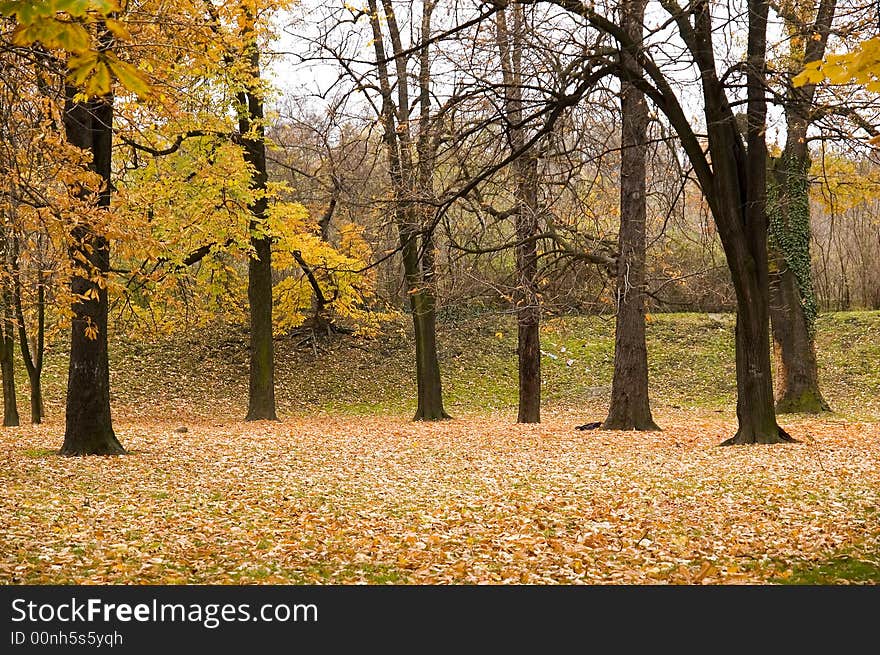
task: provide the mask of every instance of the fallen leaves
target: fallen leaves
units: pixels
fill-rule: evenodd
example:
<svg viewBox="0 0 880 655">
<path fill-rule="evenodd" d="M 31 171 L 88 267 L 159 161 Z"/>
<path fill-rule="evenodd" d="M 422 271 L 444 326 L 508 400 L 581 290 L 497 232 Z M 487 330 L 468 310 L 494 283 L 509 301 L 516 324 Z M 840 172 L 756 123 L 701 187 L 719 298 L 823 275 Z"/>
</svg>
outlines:
<svg viewBox="0 0 880 655">
<path fill-rule="evenodd" d="M 540 426 L 516 426 L 505 417 L 462 419 L 435 424 L 385 418 L 324 417 L 260 423 L 218 419 L 189 424 L 187 434 L 173 431 L 177 424 L 121 423 L 116 428 L 132 455 L 113 458 L 63 458 L 47 453 L 59 443 L 60 425 L 0 431 L 0 535 L 0 582 L 11 583 L 678 583 L 690 584 L 755 583 L 790 575 L 790 561 L 824 560 L 843 550 L 877 550 L 880 540 L 880 424 L 805 419 L 790 426 L 794 437 L 813 436 L 800 445 L 718 448 L 721 437 L 734 431 L 732 423 L 691 413 L 668 411 L 657 417 L 667 429 L 661 433 L 577 432 L 575 414 L 559 413 Z"/>
</svg>

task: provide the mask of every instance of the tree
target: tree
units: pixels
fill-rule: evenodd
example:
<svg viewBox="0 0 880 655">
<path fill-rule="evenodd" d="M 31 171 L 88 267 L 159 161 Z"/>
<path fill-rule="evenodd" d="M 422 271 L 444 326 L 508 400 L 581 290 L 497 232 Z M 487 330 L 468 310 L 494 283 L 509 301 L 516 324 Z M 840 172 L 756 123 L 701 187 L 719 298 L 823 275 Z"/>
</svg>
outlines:
<svg viewBox="0 0 880 655">
<path fill-rule="evenodd" d="M 121 7 L 113 0 L 96 0 L 74 3 L 58 0 L 51 2 L 5 2 L 0 5 L 0 14 L 15 17 L 17 24 L 12 37 L 17 46 L 28 46 L 35 43 L 64 55 L 69 76 L 64 86 L 62 121 L 65 138 L 70 145 L 88 153 L 88 168 L 97 176 L 98 186 L 91 189 L 81 180 L 74 181 L 77 197 L 96 211 L 86 213 L 71 231 L 69 252 L 72 270 L 69 290 L 73 296 L 70 359 L 66 408 L 65 438 L 60 453 L 66 455 L 117 454 L 125 452 L 114 433 L 110 414 L 109 370 L 107 347 L 108 310 L 107 277 L 110 267 L 109 242 L 94 217 L 106 218 L 110 204 L 113 118 L 113 78 L 123 80 L 131 90 L 145 91 L 145 80 L 135 68 L 121 61 L 113 52 L 114 39 L 126 33 L 123 24 L 112 17 Z"/>
<path fill-rule="evenodd" d="M 712 213 L 724 250 L 737 300 L 737 316 L 735 329 L 738 431 L 726 444 L 775 443 L 793 440 L 776 422 L 770 359 L 766 196 L 767 150 L 765 135 L 766 111 L 766 41 L 768 6 L 766 0 L 750 0 L 747 4 L 747 45 L 744 65 L 746 94 L 746 136 L 742 135 L 723 80 L 718 71 L 711 3 L 700 0 L 683 8 L 673 0 L 660 0 L 698 72 L 708 146 L 708 154 L 686 114 L 669 78 L 644 48 L 640 48 L 622 26 L 589 6 L 572 0 L 551 0 L 616 39 L 620 51 L 628 51 L 641 66 L 642 71 L 634 70 L 621 60 L 597 59 L 615 70 L 619 77 L 639 87 L 667 117 L 679 138 Z"/>
<path fill-rule="evenodd" d="M 780 156 L 771 160 L 768 176 L 768 212 L 770 235 L 770 309 L 774 352 L 776 357 L 776 408 L 778 412 L 820 412 L 830 409 L 819 388 L 817 364 L 814 341 L 814 324 L 817 313 L 817 303 L 813 289 L 810 252 L 811 230 L 810 207 L 810 170 L 811 162 L 807 135 L 816 93 L 815 83 L 799 88 L 790 86 L 790 77 L 804 65 L 821 60 L 825 51 L 836 7 L 836 0 L 821 0 L 811 26 L 798 19 L 799 7 L 795 4 L 784 17 L 789 35 L 789 67 L 784 107 L 786 119 L 786 145 Z"/>
<path fill-rule="evenodd" d="M 254 201 L 248 208 L 252 216 L 249 228 L 252 253 L 248 261 L 248 296 L 250 315 L 250 353 L 249 402 L 246 420 L 276 420 L 274 381 L 274 348 L 272 326 L 272 285 L 271 236 L 266 225 L 268 202 L 266 195 L 267 179 L 263 95 L 260 80 L 260 56 L 255 23 L 256 17 L 248 5 L 242 2 L 240 9 L 244 48 L 241 54 L 245 62 L 245 80 L 237 95 L 239 129 L 244 149 L 245 160 L 252 168 L 252 188 L 257 192 Z"/>
<path fill-rule="evenodd" d="M 619 252 L 616 269 L 616 316 L 614 370 L 609 413 L 603 424 L 604 429 L 629 430 L 659 430 L 652 418 L 648 392 L 648 369 L 645 327 L 646 173 L 648 107 L 643 93 L 635 86 L 625 80 L 621 84 L 621 152 Z M 646 0 L 625 0 L 622 4 L 621 26 L 627 33 L 636 47 L 642 48 L 643 24 Z M 622 66 L 640 74 L 639 62 L 628 52 L 622 51 Z"/>
<path fill-rule="evenodd" d="M 522 108 L 523 102 L 522 56 L 525 22 L 522 5 L 514 4 L 512 8 L 513 29 L 508 28 L 505 9 L 496 13 L 496 38 L 500 57 L 504 91 L 504 102 L 510 151 L 518 154 L 513 162 L 516 206 L 513 212 L 517 243 L 515 247 L 516 266 L 515 307 L 517 322 L 517 343 L 519 396 L 517 423 L 540 423 L 541 377 L 540 322 L 541 308 L 537 277 L 538 258 L 537 253 L 538 221 L 538 184 L 537 161 L 534 150 L 525 149 L 526 139 Z"/>
<path fill-rule="evenodd" d="M 65 437 L 60 454 L 69 455 L 119 454 L 126 452 L 114 433 L 111 419 L 108 344 L 108 305 L 107 278 L 110 267 L 109 240 L 92 224 L 85 222 L 73 228 L 70 255 L 74 268 L 69 287 L 74 298 L 71 326 L 70 357 L 67 391 Z M 80 100 L 80 91 L 74 86 L 66 83 L 63 122 L 66 138 L 70 144 L 91 154 L 89 168 L 100 177 L 101 186 L 97 191 L 95 205 L 101 213 L 109 211 L 112 185 L 111 174 L 113 122 L 113 92 L 87 100 Z"/>
<path fill-rule="evenodd" d="M 425 42 L 419 49 L 418 87 L 419 132 L 414 143 L 410 115 L 410 84 L 407 69 L 407 58 L 391 1 L 383 0 L 383 10 L 381 15 L 376 0 L 369 0 L 369 15 L 382 103 L 380 115 L 393 197 L 390 209 L 398 232 L 406 286 L 414 329 L 416 348 L 417 406 L 414 420 L 434 420 L 450 418 L 443 405 L 439 359 L 437 353 L 435 271 L 433 229 L 425 218 L 433 198 L 432 185 L 433 155 L 436 145 L 431 134 L 430 71 L 429 46 Z M 428 38 L 434 2 L 425 2 L 422 8 L 421 32 L 423 40 Z M 385 38 L 390 39 L 392 56 L 386 55 Z M 389 62 L 394 62 L 395 70 L 393 77 L 389 69 Z M 383 21 L 388 32 L 387 38 L 383 30 Z M 397 100 L 393 99 L 396 85 Z"/>
<path fill-rule="evenodd" d="M 13 286 L 11 278 L 7 273 L 7 263 L 11 256 L 12 244 L 11 230 L 4 224 L 0 238 L 0 257 L 3 261 L 3 274 L 0 278 L 0 373 L 2 373 L 3 403 L 3 427 L 18 426 L 20 422 L 17 406 L 14 365 L 15 335 L 15 315 Z"/>
<path fill-rule="evenodd" d="M 42 375 L 44 356 L 46 324 L 46 300 L 48 281 L 44 267 L 45 234 L 38 232 L 34 236 L 35 244 L 30 254 L 33 262 L 33 282 L 32 286 L 35 321 L 35 334 L 32 341 L 28 334 L 28 323 L 24 307 L 24 290 L 22 280 L 25 273 L 22 268 L 18 235 L 14 236 L 12 258 L 10 264 L 13 287 L 13 296 L 21 356 L 29 379 L 30 393 L 31 423 L 40 424 L 44 416 L 44 409 L 42 389 Z"/>
</svg>

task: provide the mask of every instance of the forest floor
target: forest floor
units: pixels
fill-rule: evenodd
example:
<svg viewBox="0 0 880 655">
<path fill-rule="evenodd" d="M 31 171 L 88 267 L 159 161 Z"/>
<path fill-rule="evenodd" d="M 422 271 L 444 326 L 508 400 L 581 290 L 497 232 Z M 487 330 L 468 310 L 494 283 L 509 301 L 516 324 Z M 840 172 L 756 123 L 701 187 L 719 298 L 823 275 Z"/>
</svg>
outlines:
<svg viewBox="0 0 880 655">
<path fill-rule="evenodd" d="M 111 345 L 116 433 L 131 455 L 112 458 L 63 458 L 56 455 L 62 436 L 63 351 L 49 354 L 46 373 L 47 423 L 0 430 L 0 583 L 764 583 L 880 583 L 880 312 L 824 315 L 817 335 L 823 389 L 835 412 L 818 417 L 786 416 L 779 420 L 801 443 L 781 446 L 718 447 L 734 431 L 732 317 L 701 314 L 655 315 L 648 328 L 653 406 L 662 433 L 579 432 L 574 425 L 604 418 L 612 366 L 613 322 L 599 317 L 554 319 L 543 328 L 545 419 L 540 426 L 516 426 L 515 333 L 508 317 L 486 316 L 443 323 L 440 336 L 447 406 L 455 421 L 412 423 L 411 356 L 405 321 L 390 325 L 375 339 L 340 337 L 305 342 L 302 336 L 278 339 L 278 399 L 282 422 L 244 423 L 248 351 L 241 331 L 195 330 L 152 341 L 116 337 Z"/>
</svg>

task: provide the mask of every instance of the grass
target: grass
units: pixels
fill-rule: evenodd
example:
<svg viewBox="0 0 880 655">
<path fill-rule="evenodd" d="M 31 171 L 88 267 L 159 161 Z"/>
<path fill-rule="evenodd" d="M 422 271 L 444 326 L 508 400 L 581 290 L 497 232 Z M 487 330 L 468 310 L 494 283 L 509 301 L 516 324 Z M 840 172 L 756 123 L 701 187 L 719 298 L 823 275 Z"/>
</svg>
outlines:
<svg viewBox="0 0 880 655">
<path fill-rule="evenodd" d="M 820 562 L 802 561 L 797 561 L 791 564 L 781 575 L 771 578 L 771 582 L 794 585 L 825 585 L 846 583 L 851 584 L 880 584 L 880 559 L 869 560 L 846 554 L 840 554 L 832 558 Z M 880 552 L 874 555 L 880 558 Z"/>
<path fill-rule="evenodd" d="M 303 336 L 286 336 L 276 339 L 276 396 L 280 415 L 296 416 L 321 414 L 410 416 L 415 410 L 413 348 L 406 316 L 373 338 L 339 337 L 303 343 Z M 225 327 L 198 331 L 192 330 L 146 342 L 114 333 L 111 348 L 111 386 L 114 404 L 126 412 L 168 420 L 169 414 L 204 418 L 227 415 L 231 406 L 246 410 L 248 352 L 245 332 Z M 735 404 L 733 315 L 653 314 L 647 328 L 652 406 L 733 415 Z M 511 316 L 489 314 L 440 323 L 438 340 L 446 408 L 454 417 L 494 411 L 515 414 L 517 400 L 516 329 Z M 560 317 L 546 321 L 541 328 L 543 397 L 545 411 L 576 407 L 583 408 L 585 419 L 600 420 L 609 394 L 613 369 L 613 320 L 606 316 Z M 834 411 L 847 419 L 876 420 L 880 413 L 880 312 L 850 312 L 820 316 L 817 326 L 817 343 L 822 388 Z M 50 411 L 62 414 L 64 356 L 57 350 L 47 365 L 46 396 Z"/>
</svg>

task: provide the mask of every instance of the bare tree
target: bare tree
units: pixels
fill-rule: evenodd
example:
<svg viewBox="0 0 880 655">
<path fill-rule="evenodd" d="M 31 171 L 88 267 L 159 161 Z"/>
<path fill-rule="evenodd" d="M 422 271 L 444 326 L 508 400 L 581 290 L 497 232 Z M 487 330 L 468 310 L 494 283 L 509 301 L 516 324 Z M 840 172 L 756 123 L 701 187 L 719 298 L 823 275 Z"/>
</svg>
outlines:
<svg viewBox="0 0 880 655">
<path fill-rule="evenodd" d="M 659 430 L 652 417 L 648 393 L 648 367 L 645 337 L 645 311 L 646 189 L 646 174 L 648 107 L 643 93 L 638 87 L 624 80 L 621 85 L 621 156 L 619 254 L 617 264 L 615 353 L 611 399 L 608 416 L 602 425 L 606 429 L 629 430 Z M 621 27 L 626 31 L 635 47 L 641 48 L 646 0 L 624 0 L 621 7 Z M 622 67 L 637 74 L 641 73 L 639 62 L 628 50 L 621 51 Z"/>
</svg>

